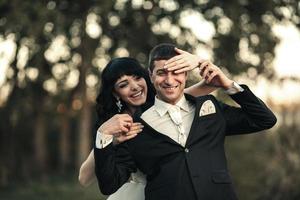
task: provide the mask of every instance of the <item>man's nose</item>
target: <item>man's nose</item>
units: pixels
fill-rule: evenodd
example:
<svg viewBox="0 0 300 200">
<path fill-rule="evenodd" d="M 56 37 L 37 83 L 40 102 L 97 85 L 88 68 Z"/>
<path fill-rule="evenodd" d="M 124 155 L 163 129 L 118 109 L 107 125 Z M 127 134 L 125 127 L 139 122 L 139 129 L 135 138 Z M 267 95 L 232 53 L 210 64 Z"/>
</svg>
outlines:
<svg viewBox="0 0 300 200">
<path fill-rule="evenodd" d="M 174 77 L 173 77 L 172 73 L 168 73 L 165 80 L 166 83 L 171 85 L 174 81 Z"/>
</svg>

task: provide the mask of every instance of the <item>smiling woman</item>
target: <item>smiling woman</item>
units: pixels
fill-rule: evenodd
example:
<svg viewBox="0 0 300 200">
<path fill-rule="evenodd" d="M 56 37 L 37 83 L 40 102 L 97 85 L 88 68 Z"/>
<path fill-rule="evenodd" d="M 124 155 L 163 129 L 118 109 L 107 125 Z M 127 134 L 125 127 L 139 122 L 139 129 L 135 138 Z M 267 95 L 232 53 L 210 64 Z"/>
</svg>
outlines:
<svg viewBox="0 0 300 200">
<path fill-rule="evenodd" d="M 130 112 L 134 111 L 134 107 L 144 104 L 146 101 L 153 101 L 155 93 L 148 75 L 148 73 L 135 59 L 126 57 L 116 58 L 109 62 L 103 71 L 102 75 L 101 86 L 101 90 L 99 95 L 97 98 L 97 112 L 98 116 L 101 116 L 101 121 L 105 121 L 112 117 L 114 114 L 126 111 L 126 112 L 131 111 Z M 120 101 L 122 105 L 120 112 L 115 105 Z M 142 92 L 142 95 L 138 96 L 139 92 Z M 139 102 L 133 102 L 136 98 Z"/>
<path fill-rule="evenodd" d="M 132 106 L 127 106 L 130 112 L 130 114 L 134 114 L 135 109 L 132 109 L 132 107 L 139 106 L 146 102 L 147 89 L 147 85 L 145 80 L 143 77 L 134 75 L 132 76 L 125 75 L 121 77 L 116 81 L 114 88 L 115 91 L 113 93 L 117 100 L 122 99 L 127 105 L 131 105 Z"/>
<path fill-rule="evenodd" d="M 115 58 L 108 63 L 103 71 L 101 78 L 101 87 L 99 95 L 97 98 L 97 105 L 96 107 L 99 118 L 100 124 L 102 124 L 99 129 L 103 134 L 120 133 L 116 140 L 120 142 L 127 140 L 135 136 L 142 128 L 139 123 L 133 123 L 133 122 L 131 117 L 138 107 L 143 106 L 147 106 L 147 102 L 152 102 L 155 94 L 150 81 L 147 71 L 133 58 L 124 57 L 122 58 Z M 135 200 L 140 200 L 144 199 L 143 195 L 145 179 L 141 173 L 136 173 L 131 175 L 131 181 L 126 184 L 108 198 L 110 200 L 118 199 L 123 199 L 124 195 L 130 195 L 128 199 Z M 95 170 L 94 151 L 91 151 L 90 155 L 80 168 L 79 180 L 82 185 L 87 186 L 92 182 Z M 96 140 L 96 146 L 98 144 Z"/>
</svg>

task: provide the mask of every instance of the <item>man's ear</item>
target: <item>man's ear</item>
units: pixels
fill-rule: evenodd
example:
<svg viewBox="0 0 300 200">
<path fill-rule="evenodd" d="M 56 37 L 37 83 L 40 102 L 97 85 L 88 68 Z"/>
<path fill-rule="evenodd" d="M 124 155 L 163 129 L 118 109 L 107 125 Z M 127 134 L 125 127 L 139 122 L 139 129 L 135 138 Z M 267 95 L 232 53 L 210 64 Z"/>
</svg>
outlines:
<svg viewBox="0 0 300 200">
<path fill-rule="evenodd" d="M 153 75 L 153 71 L 152 73 L 149 67 L 148 70 L 148 71 L 151 83 L 153 83 L 152 77 Z"/>
</svg>

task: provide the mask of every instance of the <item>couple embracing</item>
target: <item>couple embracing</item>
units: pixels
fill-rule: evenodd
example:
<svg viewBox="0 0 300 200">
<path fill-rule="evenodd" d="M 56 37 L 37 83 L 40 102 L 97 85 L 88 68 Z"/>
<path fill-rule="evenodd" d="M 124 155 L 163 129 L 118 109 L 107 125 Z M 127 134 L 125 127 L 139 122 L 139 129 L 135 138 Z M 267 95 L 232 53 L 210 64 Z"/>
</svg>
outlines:
<svg viewBox="0 0 300 200">
<path fill-rule="evenodd" d="M 230 79 L 216 66 L 210 62 L 199 59 L 197 64 L 199 67 L 201 76 L 211 85 L 222 88 L 241 107 L 234 107 L 220 102 L 212 95 L 195 96 L 184 93 L 187 76 L 185 67 L 189 61 L 184 59 L 184 53 L 169 44 L 162 44 L 157 46 L 151 51 L 148 66 L 150 80 L 154 87 L 156 94 L 154 98 L 147 106 L 130 108 L 123 102 L 118 101 L 120 111 L 126 107 L 127 112 L 132 118 L 125 120 L 118 124 L 120 131 L 106 131 L 110 128 L 100 127 L 97 133 L 94 150 L 95 170 L 99 187 L 103 194 L 112 194 L 128 181 L 132 173 L 139 171 L 145 174 L 146 180 L 144 194 L 146 200 L 180 200 L 184 199 L 191 200 L 232 200 L 237 199 L 227 167 L 224 145 L 225 136 L 251 133 L 271 128 L 276 122 L 276 118 L 261 100 L 254 95 L 246 85 L 240 85 Z M 127 104 L 143 98 L 144 92 L 149 93 L 148 88 L 143 88 L 137 83 L 135 88 L 141 88 L 127 97 Z M 125 81 L 120 80 L 115 83 L 114 87 L 119 88 L 118 92 L 113 94 L 117 100 L 123 90 L 131 81 L 127 74 L 122 75 L 126 77 Z M 118 199 L 130 199 L 130 193 L 128 197 L 122 196 Z M 117 141 L 125 141 L 121 143 Z"/>
</svg>

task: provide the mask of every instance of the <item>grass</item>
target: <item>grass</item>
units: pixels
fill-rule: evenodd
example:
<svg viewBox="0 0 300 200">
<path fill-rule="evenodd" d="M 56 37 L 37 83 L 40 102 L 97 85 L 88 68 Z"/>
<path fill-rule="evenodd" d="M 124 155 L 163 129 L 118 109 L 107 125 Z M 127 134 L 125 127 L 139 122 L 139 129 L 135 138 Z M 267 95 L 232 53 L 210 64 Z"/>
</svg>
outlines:
<svg viewBox="0 0 300 200">
<path fill-rule="evenodd" d="M 101 194 L 96 183 L 95 183 L 90 186 L 86 188 L 81 187 L 76 180 L 61 180 L 53 180 L 45 182 L 38 182 L 22 183 L 4 188 L 0 188 L 0 199 L 3 200 L 42 200 L 40 199 L 47 200 L 70 200 L 68 199 L 77 200 L 106 200 L 105 196 L 101 195 Z"/>
</svg>

